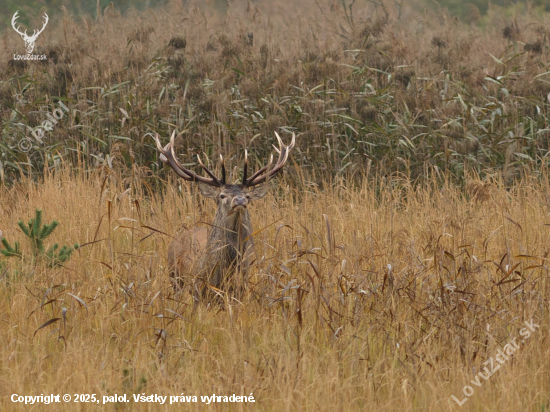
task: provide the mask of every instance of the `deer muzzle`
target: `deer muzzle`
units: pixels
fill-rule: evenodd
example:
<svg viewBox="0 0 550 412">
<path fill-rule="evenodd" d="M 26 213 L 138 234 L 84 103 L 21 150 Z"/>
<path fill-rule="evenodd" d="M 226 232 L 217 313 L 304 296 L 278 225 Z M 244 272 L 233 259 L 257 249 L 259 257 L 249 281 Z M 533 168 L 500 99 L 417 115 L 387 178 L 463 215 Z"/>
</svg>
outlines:
<svg viewBox="0 0 550 412">
<path fill-rule="evenodd" d="M 246 209 L 248 202 L 248 200 L 243 196 L 237 196 L 233 198 L 232 205 L 231 205 L 233 210 L 242 210 Z"/>
</svg>

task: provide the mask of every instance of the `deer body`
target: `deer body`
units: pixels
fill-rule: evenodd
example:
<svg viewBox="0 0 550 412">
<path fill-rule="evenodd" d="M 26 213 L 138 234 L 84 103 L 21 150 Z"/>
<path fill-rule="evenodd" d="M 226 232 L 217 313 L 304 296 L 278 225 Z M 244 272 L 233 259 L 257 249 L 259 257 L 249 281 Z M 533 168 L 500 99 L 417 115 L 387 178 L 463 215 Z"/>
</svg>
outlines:
<svg viewBox="0 0 550 412">
<path fill-rule="evenodd" d="M 199 262 L 206 248 L 208 232 L 206 228 L 194 227 L 192 229 L 186 230 L 178 235 L 171 243 L 168 252 L 168 264 L 171 269 L 171 278 L 177 281 L 179 287 L 183 287 L 183 277 L 187 274 L 193 273 L 197 262 Z"/>
<path fill-rule="evenodd" d="M 235 211 L 227 216 L 220 207 L 218 209 L 214 221 L 207 240 L 205 257 L 202 263 L 201 269 L 208 280 L 209 284 L 219 289 L 224 288 L 223 282 L 228 283 L 237 275 L 246 275 L 249 263 L 248 259 L 253 248 L 252 233 L 252 229 L 248 210 L 244 209 Z"/>
<path fill-rule="evenodd" d="M 241 284 L 245 281 L 245 277 L 254 252 L 254 246 L 252 236 L 253 230 L 248 210 L 241 204 L 235 206 L 223 204 L 225 199 L 229 202 L 237 197 L 233 203 L 243 203 L 239 196 L 243 191 L 242 185 L 226 185 L 221 195 L 207 187 L 201 187 L 202 194 L 218 201 L 218 210 L 209 230 L 196 226 L 181 233 L 169 246 L 168 259 L 171 270 L 171 278 L 180 287 L 184 286 L 183 278 L 190 275 L 197 277 L 201 282 L 219 289 L 224 289 L 234 283 Z M 260 198 L 256 189 L 254 198 Z M 219 196 L 226 196 L 222 200 Z"/>
<path fill-rule="evenodd" d="M 282 168 L 288 159 L 288 155 L 295 143 L 295 136 L 289 146 L 284 146 L 278 135 L 279 145 L 279 158 L 275 166 L 271 169 L 272 155 L 268 164 L 247 179 L 247 154 L 245 150 L 245 162 L 242 184 L 225 184 L 225 169 L 222 158 L 222 176 L 221 180 L 214 176 L 198 159 L 201 166 L 211 178 L 202 177 L 183 167 L 176 159 L 173 147 L 174 133 L 169 144 L 163 149 L 156 135 L 157 147 L 161 153 L 161 160 L 170 165 L 178 175 L 186 180 L 198 181 L 200 190 L 203 196 L 214 199 L 217 205 L 217 211 L 213 222 L 208 229 L 196 226 L 180 234 L 169 246 L 168 261 L 170 268 L 170 275 L 176 289 L 184 287 L 184 279 L 188 277 L 194 278 L 193 295 L 198 300 L 209 289 L 219 292 L 241 292 L 246 280 L 248 269 L 254 253 L 253 230 L 249 213 L 247 208 L 250 202 L 263 198 L 269 189 L 269 185 L 265 183 Z"/>
</svg>

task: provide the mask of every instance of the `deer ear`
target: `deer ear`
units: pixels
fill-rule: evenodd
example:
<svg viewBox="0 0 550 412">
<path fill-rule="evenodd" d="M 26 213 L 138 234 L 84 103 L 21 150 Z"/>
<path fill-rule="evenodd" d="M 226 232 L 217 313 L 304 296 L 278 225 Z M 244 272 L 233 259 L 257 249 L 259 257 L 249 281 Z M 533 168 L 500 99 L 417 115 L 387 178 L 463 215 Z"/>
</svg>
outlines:
<svg viewBox="0 0 550 412">
<path fill-rule="evenodd" d="M 262 184 L 262 185 L 254 187 L 253 189 L 248 192 L 248 196 L 249 196 L 251 200 L 257 200 L 261 199 L 266 195 L 270 188 L 270 184 Z"/>
<path fill-rule="evenodd" d="M 202 195 L 208 198 L 211 198 L 216 199 L 219 194 L 219 189 L 199 182 L 199 189 Z"/>
</svg>

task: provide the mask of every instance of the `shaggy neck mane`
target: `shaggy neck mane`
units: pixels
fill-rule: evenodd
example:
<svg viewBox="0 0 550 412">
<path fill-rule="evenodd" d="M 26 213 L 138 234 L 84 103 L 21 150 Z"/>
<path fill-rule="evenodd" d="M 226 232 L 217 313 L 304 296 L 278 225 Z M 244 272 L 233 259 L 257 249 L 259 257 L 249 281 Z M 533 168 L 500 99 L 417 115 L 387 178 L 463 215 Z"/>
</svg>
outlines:
<svg viewBox="0 0 550 412">
<path fill-rule="evenodd" d="M 221 267 L 227 267 L 234 263 L 238 257 L 242 257 L 247 245 L 251 240 L 247 239 L 252 232 L 250 218 L 248 210 L 236 211 L 224 217 L 221 211 L 218 209 L 209 237 L 210 253 L 215 254 L 219 254 L 217 260 Z"/>
</svg>

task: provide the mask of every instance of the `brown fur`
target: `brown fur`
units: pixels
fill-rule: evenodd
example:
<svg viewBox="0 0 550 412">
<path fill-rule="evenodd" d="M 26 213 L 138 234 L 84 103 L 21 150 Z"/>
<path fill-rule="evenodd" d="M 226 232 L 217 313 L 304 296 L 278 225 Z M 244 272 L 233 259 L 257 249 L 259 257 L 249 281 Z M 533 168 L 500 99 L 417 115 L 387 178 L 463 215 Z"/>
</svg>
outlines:
<svg viewBox="0 0 550 412">
<path fill-rule="evenodd" d="M 198 269 L 197 263 L 200 263 L 200 259 L 206 247 L 208 233 L 207 229 L 196 226 L 189 230 L 186 230 L 178 235 L 170 244 L 168 254 L 168 263 L 171 270 L 171 277 L 180 289 L 185 287 L 184 279 Z"/>
</svg>

